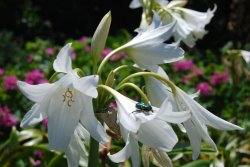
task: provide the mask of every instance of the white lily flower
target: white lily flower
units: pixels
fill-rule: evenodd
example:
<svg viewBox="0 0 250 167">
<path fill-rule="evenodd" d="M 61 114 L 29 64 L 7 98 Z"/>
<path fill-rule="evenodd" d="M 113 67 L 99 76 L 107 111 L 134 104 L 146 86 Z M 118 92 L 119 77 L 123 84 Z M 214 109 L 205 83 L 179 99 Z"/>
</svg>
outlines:
<svg viewBox="0 0 250 167">
<path fill-rule="evenodd" d="M 159 105 L 161 100 L 162 102 L 164 98 L 169 97 L 173 104 L 174 100 L 176 104 L 174 107 L 176 111 L 191 111 L 191 118 L 183 123 L 188 136 L 190 140 L 191 145 L 193 152 L 193 159 L 195 159 L 199 156 L 200 150 L 201 139 L 205 140 L 216 152 L 217 150 L 216 145 L 210 137 L 207 130 L 207 125 L 208 125 L 217 129 L 224 130 L 242 130 L 242 128 L 238 126 L 224 120 L 218 117 L 211 113 L 194 100 L 193 98 L 197 96 L 197 94 L 189 95 L 184 92 L 180 88 L 176 87 L 176 90 L 173 95 L 169 90 L 168 86 L 157 80 L 151 77 L 147 77 L 146 82 L 146 86 L 150 101 L 152 99 L 152 104 L 157 103 L 155 104 Z M 156 98 L 159 101 L 155 101 Z"/>
<path fill-rule="evenodd" d="M 173 44 L 169 45 L 164 43 L 167 39 L 169 39 L 172 34 L 173 28 L 175 24 L 176 23 L 172 23 L 168 25 L 164 26 L 162 26 L 162 24 L 158 15 L 154 13 L 153 21 L 151 25 L 145 30 L 139 30 L 139 34 L 135 37 L 129 42 L 121 47 L 128 55 L 134 62 L 143 68 L 150 70 L 156 66 L 157 65 L 161 64 L 174 62 L 179 60 L 183 58 L 184 51 L 179 47 L 178 48 L 177 44 Z"/>
<path fill-rule="evenodd" d="M 182 7 L 178 7 L 180 6 L 179 2 L 183 2 L 181 1 L 173 0 L 167 4 L 162 2 L 158 2 L 162 7 L 168 14 L 161 17 L 164 24 L 168 24 L 172 22 L 176 22 L 173 34 L 175 41 L 183 41 L 187 46 L 192 47 L 194 46 L 197 39 L 201 39 L 207 32 L 205 29 L 205 27 L 211 20 L 214 15 L 214 13 L 216 10 L 216 5 L 213 10 L 208 9 L 208 11 L 206 12 L 200 12 L 188 9 Z M 186 1 L 184 0 L 182 5 L 186 3 Z"/>
<path fill-rule="evenodd" d="M 250 68 L 250 52 L 245 50 L 241 50 L 241 54 L 243 58 Z"/>
<path fill-rule="evenodd" d="M 45 118 L 48 118 L 48 133 L 49 145 L 51 149 L 65 152 L 68 148 L 75 130 L 79 121 L 95 140 L 103 142 L 107 142 L 108 138 L 101 123 L 96 118 L 94 114 L 92 102 L 92 98 L 96 98 L 98 93 L 96 88 L 98 83 L 98 76 L 96 75 L 88 76 L 81 78 L 73 72 L 71 63 L 70 48 L 71 44 L 68 44 L 62 48 L 54 62 L 53 66 L 55 71 L 65 73 L 65 76 L 56 82 L 51 84 L 48 83 L 36 85 L 31 85 L 21 81 L 18 81 L 17 85 L 24 95 L 29 99 L 35 103 L 31 109 L 24 117 L 21 123 L 21 127 L 26 127 L 41 121 Z"/>
<path fill-rule="evenodd" d="M 161 106 L 161 108 L 152 107 L 154 111 L 150 112 L 143 111 L 139 111 L 136 107 L 137 102 L 130 99 L 115 91 L 112 92 L 116 100 L 118 108 L 118 120 L 120 124 L 121 132 L 123 137 L 126 142 L 126 146 L 122 150 L 115 154 L 111 155 L 109 154 L 110 159 L 115 162 L 122 162 L 132 156 L 133 166 L 138 166 L 139 158 L 134 158 L 137 157 L 138 149 L 137 143 L 138 141 L 149 147 L 154 148 L 158 150 L 165 151 L 171 151 L 175 144 L 177 143 L 178 139 L 175 133 L 172 128 L 167 122 L 172 123 L 180 123 L 185 121 L 190 118 L 190 112 L 172 112 L 172 106 L 168 99 L 165 100 Z M 126 120 L 124 120 L 124 115 L 126 115 Z M 132 129 L 132 125 L 136 126 Z"/>
</svg>

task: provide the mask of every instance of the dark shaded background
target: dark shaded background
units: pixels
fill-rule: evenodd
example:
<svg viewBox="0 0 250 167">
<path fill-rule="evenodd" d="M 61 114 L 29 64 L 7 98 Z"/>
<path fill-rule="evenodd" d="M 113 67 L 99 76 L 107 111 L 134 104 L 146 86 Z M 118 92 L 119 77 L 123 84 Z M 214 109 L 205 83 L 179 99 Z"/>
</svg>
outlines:
<svg viewBox="0 0 250 167">
<path fill-rule="evenodd" d="M 38 37 L 51 40 L 58 44 L 63 43 L 68 38 L 79 38 L 84 35 L 87 36 L 92 36 L 101 18 L 111 9 L 112 14 L 111 35 L 117 35 L 120 29 L 124 28 L 133 34 L 133 30 L 138 26 L 140 21 L 141 9 L 129 9 L 130 0 L 73 0 L 69 1 L 49 0 L 0 0 L 0 31 L 13 31 L 15 36 L 21 41 L 33 40 Z M 209 32 L 209 34 L 205 36 L 204 40 L 198 42 L 198 47 L 202 49 L 210 48 L 217 49 L 223 46 L 228 41 L 232 41 L 236 48 L 240 43 L 243 44 L 250 42 L 250 0 L 190 0 L 187 7 L 193 9 L 200 11 L 205 11 L 209 8 L 213 8 L 216 3 L 218 8 L 212 21 L 206 28 Z"/>
</svg>

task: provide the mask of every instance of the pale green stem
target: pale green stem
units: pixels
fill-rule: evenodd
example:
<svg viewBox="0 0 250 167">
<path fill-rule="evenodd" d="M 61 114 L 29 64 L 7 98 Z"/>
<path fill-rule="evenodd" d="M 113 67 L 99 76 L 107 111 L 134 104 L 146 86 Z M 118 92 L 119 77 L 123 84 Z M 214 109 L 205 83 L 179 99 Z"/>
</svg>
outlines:
<svg viewBox="0 0 250 167">
<path fill-rule="evenodd" d="M 98 73 L 99 77 L 102 71 L 103 66 L 104 66 L 111 57 L 120 51 L 125 48 L 125 45 L 122 46 L 114 50 L 107 55 L 102 61 L 97 70 L 97 75 Z"/>
<path fill-rule="evenodd" d="M 93 74 L 95 74 L 97 73 L 97 59 L 94 55 L 93 58 L 93 72 L 92 70 Z"/>
<path fill-rule="evenodd" d="M 50 77 L 49 82 L 50 83 L 52 83 L 57 76 L 63 72 L 56 72 Z"/>
<path fill-rule="evenodd" d="M 85 76 L 84 72 L 79 68 L 75 68 L 73 71 L 79 76 L 81 77 Z"/>
<path fill-rule="evenodd" d="M 90 144 L 89 158 L 88 163 L 88 167 L 95 167 L 99 166 L 98 162 L 99 156 L 99 144 L 96 140 L 91 137 Z"/>
<path fill-rule="evenodd" d="M 113 95 L 114 97 L 115 95 L 114 90 L 115 92 L 115 90 L 108 86 L 104 85 L 98 85 L 98 88 L 100 88 L 107 91 Z"/>
<path fill-rule="evenodd" d="M 136 85 L 132 83 L 125 83 L 121 85 L 117 90 L 119 90 L 125 87 L 131 87 L 137 91 L 140 95 L 142 97 L 142 101 L 147 102 L 145 103 L 149 103 L 149 100 L 142 90 Z"/>
<path fill-rule="evenodd" d="M 119 88 L 119 87 L 130 79 L 135 77 L 142 76 L 150 76 L 155 78 L 164 82 L 171 88 L 173 93 L 176 91 L 176 87 L 174 83 L 167 79 L 163 77 L 162 76 L 155 73 L 149 72 L 137 72 L 139 73 L 135 73 L 127 77 L 120 82 L 117 87 Z"/>
<path fill-rule="evenodd" d="M 117 73 L 118 71 L 123 70 L 127 68 L 128 68 L 132 69 L 136 71 L 143 71 L 141 69 L 131 65 L 124 65 L 120 66 L 113 70 L 114 73 Z"/>
</svg>

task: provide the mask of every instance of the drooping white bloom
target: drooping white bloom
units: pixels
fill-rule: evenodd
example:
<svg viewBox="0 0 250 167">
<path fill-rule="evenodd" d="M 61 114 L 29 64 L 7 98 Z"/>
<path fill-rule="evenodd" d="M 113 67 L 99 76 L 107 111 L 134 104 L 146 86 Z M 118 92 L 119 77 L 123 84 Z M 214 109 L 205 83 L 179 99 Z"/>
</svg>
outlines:
<svg viewBox="0 0 250 167">
<path fill-rule="evenodd" d="M 131 59 L 137 64 L 141 67 L 151 71 L 152 68 L 154 68 L 160 64 L 168 63 L 177 61 L 183 58 L 184 51 L 179 47 L 178 48 L 177 44 L 173 44 L 169 45 L 164 43 L 172 34 L 173 28 L 175 24 L 176 23 L 172 23 L 165 26 L 162 26 L 162 24 L 158 15 L 154 13 L 153 21 L 151 25 L 145 30 L 138 29 L 139 32 L 138 35 L 131 40 L 131 41 L 126 44 L 122 46 L 124 52 L 126 52 Z"/>
<path fill-rule="evenodd" d="M 21 127 L 26 127 L 41 121 L 45 118 L 48 118 L 48 133 L 49 145 L 51 149 L 60 151 L 67 152 L 68 146 L 72 144 L 72 140 L 74 140 L 74 133 L 79 122 L 90 134 L 94 138 L 98 141 L 107 142 L 108 140 L 107 136 L 102 126 L 95 117 L 92 102 L 92 98 L 96 98 L 98 93 L 96 88 L 98 83 L 98 76 L 96 75 L 88 76 L 81 78 L 73 72 L 70 51 L 71 44 L 68 44 L 62 48 L 54 62 L 53 66 L 55 71 L 65 73 L 65 74 L 61 79 L 54 83 L 48 83 L 36 85 L 31 85 L 21 81 L 18 81 L 17 85 L 23 94 L 29 99 L 35 103 L 31 109 L 24 117 L 21 123 Z"/>
<path fill-rule="evenodd" d="M 250 68 L 250 52 L 245 50 L 241 50 L 241 54 L 243 58 Z"/>
<path fill-rule="evenodd" d="M 242 130 L 242 128 L 238 126 L 228 122 L 218 117 L 211 113 L 194 100 L 193 98 L 197 96 L 197 94 L 189 95 L 180 89 L 181 88 L 176 87 L 174 93 L 170 92 L 168 87 L 163 83 L 151 77 L 147 77 L 146 82 L 147 91 L 149 96 L 149 99 L 152 100 L 152 104 L 156 103 L 156 106 L 160 104 L 153 100 L 158 98 L 160 102 L 161 101 L 168 96 L 171 100 L 174 105 L 175 102 L 174 111 L 191 111 L 191 118 L 183 123 L 184 126 L 190 141 L 193 152 L 193 159 L 196 159 L 199 155 L 200 151 L 201 139 L 205 140 L 216 152 L 217 150 L 216 146 L 211 138 L 208 133 L 207 126 L 208 125 L 217 129 L 224 130 Z"/>
<path fill-rule="evenodd" d="M 187 1 L 188 0 L 173 0 L 169 2 L 166 0 L 157 0 L 158 6 L 159 6 L 159 4 L 161 9 L 159 11 L 159 7 L 155 7 L 156 6 L 154 2 L 149 0 L 152 5 L 151 4 L 152 9 L 147 9 L 150 10 L 154 10 L 158 12 L 164 25 L 168 25 L 172 22 L 177 22 L 174 26 L 174 30 L 172 31 L 172 35 L 175 39 L 175 41 L 183 41 L 187 46 L 192 47 L 194 46 L 197 39 L 201 39 L 207 32 L 205 29 L 205 27 L 211 20 L 213 16 L 216 9 L 216 7 L 212 10 L 208 9 L 208 11 L 206 12 L 200 12 L 184 8 L 182 7 L 186 5 Z M 138 0 L 133 0 L 130 4 L 130 8 L 136 8 L 140 7 L 147 8 L 147 5 L 145 5 L 147 1 L 145 2 Z M 146 19 L 143 14 L 141 23 L 144 23 L 142 28 L 145 28 L 146 26 L 145 25 Z"/>
<path fill-rule="evenodd" d="M 165 3 L 159 2 L 162 7 L 169 14 L 161 17 L 164 24 L 168 24 L 172 22 L 172 21 L 176 21 L 175 28 L 173 32 L 173 35 L 176 41 L 183 41 L 187 46 L 192 47 L 195 45 L 195 41 L 202 38 L 207 32 L 205 29 L 205 27 L 211 20 L 216 10 L 216 6 L 213 10 L 208 9 L 208 11 L 206 12 L 200 12 L 180 7 L 179 8 L 180 4 L 175 2 L 181 2 L 180 0 L 173 0 L 167 4 Z M 184 1 L 182 2 L 187 2 L 188 1 Z"/>
<path fill-rule="evenodd" d="M 110 159 L 114 162 L 122 162 L 131 157 L 132 159 L 133 166 L 139 166 L 139 151 L 138 141 L 145 145 L 158 150 L 165 151 L 171 151 L 175 144 L 177 143 L 178 139 L 175 133 L 172 128 L 167 122 L 172 123 L 180 123 L 187 120 L 190 116 L 190 112 L 172 112 L 172 106 L 168 99 L 164 101 L 160 108 L 153 107 L 153 112 L 137 111 L 136 104 L 137 102 L 130 99 L 126 97 L 115 91 L 114 90 L 113 94 L 116 100 L 118 109 L 118 121 L 120 125 L 121 131 L 123 138 L 126 142 L 125 146 L 122 150 L 115 154 L 111 155 L 109 154 Z"/>
</svg>

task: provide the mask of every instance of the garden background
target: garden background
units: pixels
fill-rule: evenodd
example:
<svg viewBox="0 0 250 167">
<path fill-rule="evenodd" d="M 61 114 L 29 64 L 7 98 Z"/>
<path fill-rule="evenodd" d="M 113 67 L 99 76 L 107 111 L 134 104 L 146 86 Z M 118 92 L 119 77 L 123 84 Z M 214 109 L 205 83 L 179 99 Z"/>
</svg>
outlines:
<svg viewBox="0 0 250 167">
<path fill-rule="evenodd" d="M 61 47 L 68 42 L 72 42 L 72 57 L 74 65 L 84 67 L 85 71 L 89 71 L 87 66 L 92 60 L 90 52 L 90 46 L 91 38 L 101 18 L 110 10 L 112 14 L 112 23 L 106 48 L 103 52 L 103 58 L 113 49 L 129 41 L 135 34 L 134 29 L 138 27 L 140 22 L 142 9 L 129 9 L 129 0 L 108 0 L 104 1 L 98 0 L 74 0 L 69 2 L 41 0 L 0 0 L 0 91 L 0 166 L 65 166 L 66 160 L 62 154 L 55 152 L 50 152 L 45 144 L 47 140 L 46 127 L 46 119 L 42 124 L 38 124 L 36 129 L 23 129 L 18 126 L 24 114 L 28 111 L 32 104 L 29 100 L 22 96 L 16 86 L 16 80 L 23 80 L 31 84 L 46 83 L 53 72 L 51 65 Z M 221 163 L 227 166 L 250 166 L 250 160 L 250 72 L 244 61 L 233 61 L 227 57 L 230 51 L 237 49 L 250 51 L 250 1 L 246 0 L 190 0 L 186 7 L 195 10 L 205 12 L 208 8 L 212 8 L 217 4 L 217 10 L 213 19 L 206 27 L 208 33 L 203 39 L 198 41 L 196 46 L 191 49 L 182 44 L 181 46 L 185 51 L 185 61 L 165 65 L 164 68 L 173 73 L 168 73 L 171 79 L 189 93 L 200 89 L 201 95 L 198 99 L 209 111 L 246 129 L 240 132 L 224 132 L 213 130 L 211 134 L 219 149 L 219 154 L 214 156 L 209 149 L 205 149 L 199 159 L 190 163 L 191 159 L 190 149 L 169 153 L 175 166 L 202 166 L 207 166 L 213 162 Z M 112 67 L 112 63 L 122 63 L 117 60 L 128 61 L 125 54 L 111 60 L 110 65 L 105 70 L 109 71 Z M 100 153 L 100 161 L 110 166 L 114 165 L 107 158 L 104 152 Z M 118 142 L 113 149 L 122 148 L 123 143 Z"/>
</svg>

